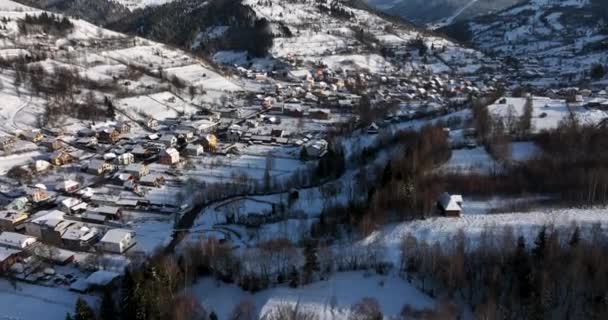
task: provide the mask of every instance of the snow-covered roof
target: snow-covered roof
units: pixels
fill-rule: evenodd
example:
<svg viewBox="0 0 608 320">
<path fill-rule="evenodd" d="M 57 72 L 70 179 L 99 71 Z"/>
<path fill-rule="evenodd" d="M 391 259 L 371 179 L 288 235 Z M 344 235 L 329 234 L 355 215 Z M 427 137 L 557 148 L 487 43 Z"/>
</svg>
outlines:
<svg viewBox="0 0 608 320">
<path fill-rule="evenodd" d="M 451 195 L 446 192 L 441 195 L 439 201 L 440 206 L 446 211 L 461 211 L 462 209 L 460 204 L 462 203 L 462 196 L 458 195 Z"/>
<path fill-rule="evenodd" d="M 0 236 L 0 244 L 6 246 L 11 247 L 22 248 L 36 241 L 35 237 L 13 232 L 3 232 Z"/>
<path fill-rule="evenodd" d="M 2 262 L 8 258 L 16 254 L 18 254 L 22 252 L 21 250 L 13 249 L 4 247 L 0 247 L 0 262 Z"/>
<path fill-rule="evenodd" d="M 112 243 L 119 243 L 126 237 L 130 235 L 132 238 L 135 234 L 136 233 L 132 230 L 122 229 L 111 229 L 105 234 L 101 240 L 101 242 Z"/>
<path fill-rule="evenodd" d="M 93 273 L 86 278 L 86 282 L 90 285 L 103 286 L 105 286 L 109 284 L 115 279 L 121 275 L 118 273 L 105 270 L 100 270 Z"/>
</svg>

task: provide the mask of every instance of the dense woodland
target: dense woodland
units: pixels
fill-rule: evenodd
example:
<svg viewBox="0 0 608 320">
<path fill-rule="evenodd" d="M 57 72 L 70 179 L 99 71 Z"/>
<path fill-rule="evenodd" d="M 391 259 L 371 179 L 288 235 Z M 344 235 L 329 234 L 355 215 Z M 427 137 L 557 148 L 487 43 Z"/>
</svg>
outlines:
<svg viewBox="0 0 608 320">
<path fill-rule="evenodd" d="M 491 229 L 484 230 L 477 242 L 470 242 L 463 232 L 440 243 L 427 243 L 409 235 L 403 239 L 401 269 L 405 277 L 433 295 L 445 293 L 450 297 L 466 302 L 477 319 L 605 319 L 608 315 L 608 302 L 606 298 L 608 266 L 604 259 L 608 251 L 608 240 L 599 225 L 574 225 L 568 230 L 558 230 L 548 226 L 541 227 L 533 241 L 527 241 L 510 228 L 496 232 Z M 590 237 L 581 237 L 583 233 Z"/>
<path fill-rule="evenodd" d="M 206 31 L 208 27 L 220 25 L 230 26 L 226 34 L 215 41 L 207 43 L 205 47 L 197 48 L 206 52 L 211 52 L 222 49 L 238 49 L 248 51 L 251 56 L 264 56 L 272 46 L 273 38 L 268 22 L 264 19 L 258 19 L 252 9 L 241 4 L 241 1 L 219 0 L 207 1 L 203 7 L 198 0 L 180 0 L 157 6 L 148 7 L 134 11 L 131 15 L 108 25 L 109 28 L 122 32 L 140 35 L 158 41 L 175 45 L 184 48 L 190 48 L 199 33 Z"/>
</svg>

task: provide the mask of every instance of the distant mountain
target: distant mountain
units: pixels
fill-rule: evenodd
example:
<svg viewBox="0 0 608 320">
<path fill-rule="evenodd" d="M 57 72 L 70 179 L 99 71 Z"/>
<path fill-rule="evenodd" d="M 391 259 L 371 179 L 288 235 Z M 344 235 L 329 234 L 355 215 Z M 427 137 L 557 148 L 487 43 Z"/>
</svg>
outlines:
<svg viewBox="0 0 608 320">
<path fill-rule="evenodd" d="M 441 25 L 449 24 L 455 21 L 467 19 L 480 15 L 504 9 L 522 1 L 523 0 L 367 0 L 369 5 L 390 14 L 402 17 L 418 24 Z"/>
<path fill-rule="evenodd" d="M 593 79 L 591 70 L 599 65 L 608 65 L 608 0 L 529 0 L 524 3 L 516 5 L 498 13 L 478 17 L 471 20 L 455 23 L 439 30 L 453 38 L 465 42 L 491 55 L 502 57 L 530 83 L 551 84 L 586 82 Z"/>
<path fill-rule="evenodd" d="M 49 11 L 58 12 L 83 19 L 98 25 L 105 25 L 114 22 L 123 18 L 130 13 L 129 9 L 120 3 L 118 2 L 106 0 L 18 0 L 16 1 L 29 6 L 34 7 Z"/>
</svg>

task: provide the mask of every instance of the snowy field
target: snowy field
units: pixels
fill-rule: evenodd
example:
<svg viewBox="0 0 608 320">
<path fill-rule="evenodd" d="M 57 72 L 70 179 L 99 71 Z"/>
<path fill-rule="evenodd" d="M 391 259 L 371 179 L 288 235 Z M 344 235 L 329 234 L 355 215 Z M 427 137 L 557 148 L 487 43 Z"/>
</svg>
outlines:
<svg viewBox="0 0 608 320">
<path fill-rule="evenodd" d="M 500 168 L 499 164 L 494 161 L 484 148 L 480 146 L 472 149 L 460 149 L 452 150 L 452 155 L 448 162 L 444 164 L 440 167 L 440 171 L 448 173 L 478 173 L 485 174 L 494 172 Z"/>
<path fill-rule="evenodd" d="M 573 115 L 583 123 L 588 124 L 597 124 L 607 117 L 608 119 L 608 114 L 604 111 L 579 107 L 571 107 L 563 100 L 558 100 L 542 97 L 532 97 L 533 108 L 532 119 L 532 132 L 538 132 L 556 128 L 562 120 L 571 115 Z M 523 114 L 527 98 L 501 98 L 494 104 L 487 107 L 493 116 L 502 118 L 504 123 L 510 117 L 517 119 Z"/>
<path fill-rule="evenodd" d="M 65 319 L 67 312 L 73 313 L 76 300 L 80 295 L 62 288 L 53 288 L 31 285 L 21 282 L 17 283 L 15 289 L 6 279 L 0 279 L 0 300 L 2 304 L 0 311 L 0 319 L 13 320 Z M 89 304 L 96 305 L 98 299 L 88 296 L 82 296 Z"/>
<path fill-rule="evenodd" d="M 508 227 L 514 231 L 515 236 L 523 236 L 530 242 L 542 226 L 553 226 L 557 228 L 568 228 L 574 223 L 578 224 L 583 229 L 589 228 L 594 224 L 599 223 L 604 231 L 608 230 L 608 215 L 605 207 L 601 207 L 589 209 L 539 209 L 531 212 L 494 214 L 467 214 L 467 202 L 466 197 L 463 208 L 464 215 L 460 218 L 446 217 L 436 217 L 388 226 L 372 234 L 363 243 L 377 242 L 386 246 L 389 259 L 394 263 L 399 263 L 399 248 L 401 241 L 406 235 L 411 234 L 422 240 L 432 243 L 439 241 L 448 241 L 462 229 L 469 240 L 475 242 L 483 232 L 489 231 L 493 232 L 494 236 L 498 236 Z"/>
<path fill-rule="evenodd" d="M 230 319 L 233 308 L 241 301 L 249 301 L 254 305 L 256 314 L 260 317 L 278 306 L 285 304 L 298 305 L 304 310 L 310 311 L 317 315 L 319 319 L 333 319 L 340 320 L 349 318 L 351 306 L 367 296 L 377 299 L 385 317 L 397 316 L 404 305 L 408 304 L 416 308 L 430 308 L 435 304 L 434 300 L 421 292 L 400 278 L 393 276 L 366 275 L 362 272 L 346 272 L 332 275 L 328 280 L 318 282 L 295 289 L 284 287 L 268 289 L 254 294 L 245 291 L 234 285 L 223 284 L 208 278 L 203 279 L 192 288 L 192 293 L 199 297 L 204 308 L 209 312 L 214 311 L 220 319 Z"/>
</svg>

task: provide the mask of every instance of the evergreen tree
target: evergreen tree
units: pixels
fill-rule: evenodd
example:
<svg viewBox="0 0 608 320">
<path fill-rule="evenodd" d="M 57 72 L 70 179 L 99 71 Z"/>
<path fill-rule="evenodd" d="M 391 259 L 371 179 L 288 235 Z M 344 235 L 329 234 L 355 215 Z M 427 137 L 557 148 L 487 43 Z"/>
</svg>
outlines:
<svg viewBox="0 0 608 320">
<path fill-rule="evenodd" d="M 305 264 L 303 268 L 304 278 L 304 282 L 307 283 L 311 282 L 313 277 L 314 273 L 319 271 L 320 269 L 317 257 L 317 251 L 316 242 L 310 240 L 306 245 L 304 249 Z"/>
<path fill-rule="evenodd" d="M 136 318 L 137 304 L 137 299 L 134 295 L 134 291 L 136 283 L 129 269 L 128 268 L 125 272 L 122 282 L 121 295 L 122 300 L 121 303 L 121 317 L 123 320 L 134 319 Z"/>
<path fill-rule="evenodd" d="M 84 299 L 80 298 L 76 301 L 75 312 L 73 318 L 75 320 L 94 320 L 96 319 L 94 310 L 88 305 Z"/>
<path fill-rule="evenodd" d="M 525 242 L 524 238 L 520 236 L 517 241 L 517 245 L 516 249 L 514 253 L 513 263 L 513 267 L 515 275 L 519 298 L 524 301 L 524 302 L 528 300 L 531 292 L 531 266 L 529 262 L 528 255 L 525 248 Z"/>
<path fill-rule="evenodd" d="M 568 243 L 572 247 L 576 247 L 580 241 L 580 229 L 577 225 L 574 230 Z"/>
<path fill-rule="evenodd" d="M 382 187 L 383 186 L 386 186 L 390 181 L 392 177 L 392 164 L 390 160 L 389 160 L 383 171 L 381 182 Z"/>
<path fill-rule="evenodd" d="M 117 319 L 117 318 L 114 301 L 110 290 L 105 290 L 103 293 L 100 309 L 100 320 L 113 320 Z"/>
<path fill-rule="evenodd" d="M 546 226 L 543 226 L 540 230 L 535 240 L 535 246 L 533 250 L 533 254 L 537 261 L 541 263 L 544 258 L 545 254 L 547 236 L 546 233 Z"/>
<path fill-rule="evenodd" d="M 300 276 L 298 271 L 295 266 L 294 266 L 289 274 L 289 286 L 292 288 L 296 288 L 299 286 L 300 282 Z"/>
</svg>

